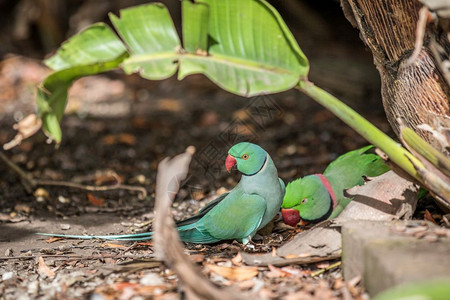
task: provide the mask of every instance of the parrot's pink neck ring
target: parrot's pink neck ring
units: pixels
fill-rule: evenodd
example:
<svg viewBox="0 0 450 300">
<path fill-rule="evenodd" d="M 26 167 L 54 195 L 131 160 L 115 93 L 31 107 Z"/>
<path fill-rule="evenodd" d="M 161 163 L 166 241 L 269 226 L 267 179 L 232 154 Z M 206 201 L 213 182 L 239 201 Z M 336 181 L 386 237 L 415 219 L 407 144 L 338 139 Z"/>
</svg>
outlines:
<svg viewBox="0 0 450 300">
<path fill-rule="evenodd" d="M 334 191 L 329 181 L 324 175 L 320 174 L 313 174 L 316 176 L 320 179 L 322 183 L 328 192 L 333 202 L 333 210 L 337 205 L 337 199 Z"/>
</svg>

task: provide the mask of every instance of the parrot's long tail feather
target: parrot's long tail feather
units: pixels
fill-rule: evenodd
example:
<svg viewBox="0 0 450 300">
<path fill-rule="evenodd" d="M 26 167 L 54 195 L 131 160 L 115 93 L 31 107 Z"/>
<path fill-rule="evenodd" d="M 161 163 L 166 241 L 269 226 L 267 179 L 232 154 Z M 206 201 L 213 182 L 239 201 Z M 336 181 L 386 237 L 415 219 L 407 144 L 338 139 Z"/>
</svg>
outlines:
<svg viewBox="0 0 450 300">
<path fill-rule="evenodd" d="M 86 239 L 84 240 L 93 239 L 115 240 L 133 241 L 148 240 L 152 239 L 153 233 L 154 232 L 147 232 L 145 233 L 132 234 L 124 235 L 102 235 L 104 236 L 96 235 L 91 236 L 87 235 L 68 235 L 60 234 L 40 233 L 36 233 L 39 235 L 57 237 L 65 238 L 80 239 Z"/>
<path fill-rule="evenodd" d="M 90 240 L 91 239 L 98 239 L 120 241 L 138 241 L 151 240 L 153 236 L 153 232 L 146 232 L 144 233 L 133 234 L 117 235 L 72 235 L 56 234 L 44 233 L 36 233 L 39 235 L 55 237 Z M 186 242 L 203 243 L 212 243 L 216 242 L 220 240 L 202 231 L 197 228 L 198 223 L 189 224 L 177 227 L 181 240 Z"/>
</svg>

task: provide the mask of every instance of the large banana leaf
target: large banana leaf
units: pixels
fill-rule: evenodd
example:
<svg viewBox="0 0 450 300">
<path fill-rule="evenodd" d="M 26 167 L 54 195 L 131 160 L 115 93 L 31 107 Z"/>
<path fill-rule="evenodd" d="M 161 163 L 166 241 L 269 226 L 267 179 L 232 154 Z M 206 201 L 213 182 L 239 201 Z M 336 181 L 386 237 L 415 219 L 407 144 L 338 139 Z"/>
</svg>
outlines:
<svg viewBox="0 0 450 300">
<path fill-rule="evenodd" d="M 112 22 L 129 49 L 130 55 L 122 64 L 122 67 L 127 74 L 138 72 L 142 77 L 153 80 L 164 79 L 171 76 L 176 72 L 177 66 L 178 53 L 180 46 L 180 41 L 168 11 L 166 7 L 158 3 L 157 4 L 143 5 L 130 8 L 121 11 L 120 19 L 111 13 L 110 16 Z"/>
<path fill-rule="evenodd" d="M 209 18 L 197 18 L 197 28 L 207 28 L 207 30 L 198 30 L 202 40 L 209 39 L 207 55 L 200 55 L 196 53 L 180 56 L 179 80 L 192 73 L 203 73 L 224 89 L 240 95 L 249 96 L 264 93 L 273 93 L 289 89 L 295 86 L 301 77 L 306 77 L 308 70 L 308 64 L 307 59 L 278 13 L 266 1 L 216 0 L 198 0 L 196 4 L 187 5 L 188 0 L 185 0 L 184 11 L 188 5 L 193 11 L 192 5 L 203 11 L 205 6 L 209 7 Z M 187 13 L 183 13 L 183 26 L 190 25 L 193 21 Z M 194 43 L 198 37 L 191 35 L 184 39 L 185 43 Z"/>
<path fill-rule="evenodd" d="M 197 73 L 204 74 L 224 89 L 236 94 L 246 96 L 284 91 L 293 87 L 308 74 L 308 61 L 277 11 L 266 2 L 262 0 L 198 0 L 194 2 L 182 0 L 183 48 L 167 9 L 162 4 L 156 3 L 138 6 L 122 10 L 119 17 L 111 14 L 110 18 L 120 38 L 106 24 L 95 24 L 70 39 L 45 63 L 56 72 L 47 77 L 38 90 L 37 101 L 39 114 L 43 121 L 44 129 L 48 136 L 58 142 L 62 139 L 59 125 L 67 100 L 67 90 L 77 78 L 110 70 L 119 66 L 127 73 L 138 73 L 143 77 L 149 79 L 164 79 L 170 77 L 179 69 L 178 77 L 180 80 L 189 75 Z"/>
</svg>

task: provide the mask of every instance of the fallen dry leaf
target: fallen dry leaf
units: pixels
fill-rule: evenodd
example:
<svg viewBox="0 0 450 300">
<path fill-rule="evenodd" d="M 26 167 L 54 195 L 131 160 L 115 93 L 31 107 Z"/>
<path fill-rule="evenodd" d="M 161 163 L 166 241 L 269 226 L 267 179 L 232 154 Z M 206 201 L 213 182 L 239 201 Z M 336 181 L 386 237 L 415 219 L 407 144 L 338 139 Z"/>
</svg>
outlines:
<svg viewBox="0 0 450 300">
<path fill-rule="evenodd" d="M 232 267 L 220 266 L 212 264 L 207 264 L 208 269 L 217 274 L 229 280 L 234 281 L 243 281 L 251 279 L 257 275 L 258 273 L 258 268 L 256 267 Z"/>
<path fill-rule="evenodd" d="M 298 258 L 305 258 L 311 256 L 311 254 L 307 253 L 299 253 L 301 254 L 296 255 L 298 254 L 290 254 L 283 256 L 285 259 Z"/>
<path fill-rule="evenodd" d="M 149 286 L 141 285 L 137 283 L 123 282 L 119 282 L 107 286 L 103 286 L 99 287 L 95 290 L 94 294 L 101 295 L 103 299 L 130 299 L 136 296 L 146 297 L 158 295 L 162 294 L 165 290 L 169 289 L 167 285 L 161 285 Z"/>
<path fill-rule="evenodd" d="M 306 300 L 310 300 L 314 299 L 312 295 L 310 293 L 303 291 L 297 291 L 297 292 L 289 294 L 283 299 L 288 300 L 300 300 L 298 299 Z"/>
<path fill-rule="evenodd" d="M 425 210 L 424 219 L 425 220 L 427 220 L 437 225 L 438 225 L 436 221 L 434 219 L 430 212 L 427 210 Z"/>
<path fill-rule="evenodd" d="M 112 135 L 112 134 L 104 136 L 102 140 L 102 143 L 106 145 L 125 144 L 125 145 L 134 146 L 136 143 L 136 138 L 134 135 L 126 133 L 122 133 L 117 135 Z"/>
<path fill-rule="evenodd" d="M 97 197 L 90 193 L 87 194 L 87 195 L 89 202 L 93 205 L 99 207 L 97 206 L 102 206 L 104 203 L 104 199 L 100 197 Z"/>
<path fill-rule="evenodd" d="M 234 265 L 238 266 L 242 266 L 242 257 L 240 252 L 238 252 L 238 253 L 235 257 L 234 256 L 231 260 L 233 264 Z"/>
<path fill-rule="evenodd" d="M 139 243 L 138 244 L 138 245 L 143 246 L 153 246 L 153 243 L 151 242 L 141 242 Z"/>
<path fill-rule="evenodd" d="M 101 247 L 106 248 L 106 247 L 113 248 L 127 248 L 126 246 L 118 244 L 111 243 L 107 242 L 108 243 L 103 243 L 101 246 Z"/>
<path fill-rule="evenodd" d="M 277 256 L 277 252 L 275 247 L 272 247 L 272 252 L 271 253 L 273 257 L 276 257 Z"/>
<path fill-rule="evenodd" d="M 285 272 L 291 274 L 289 275 L 294 275 L 298 277 L 304 270 L 298 269 L 299 268 L 286 267 L 282 267 L 281 270 Z"/>
<path fill-rule="evenodd" d="M 28 214 L 31 212 L 31 207 L 29 205 L 23 204 L 17 204 L 16 206 L 15 204 L 14 210 L 18 212 L 22 212 Z"/>
<path fill-rule="evenodd" d="M 206 112 L 205 112 L 201 115 L 197 124 L 200 127 L 208 127 L 213 126 L 217 124 L 220 118 L 219 114 L 213 111 L 208 111 Z"/>
<path fill-rule="evenodd" d="M 160 99 L 157 101 L 157 105 L 158 109 L 164 111 L 177 112 L 181 110 L 182 106 L 180 102 L 180 101 L 174 99 L 166 98 L 162 98 L 164 99 Z"/>
<path fill-rule="evenodd" d="M 233 113 L 233 118 L 236 119 L 244 120 L 248 120 L 250 116 L 247 110 L 245 109 L 241 109 L 236 111 Z"/>
<path fill-rule="evenodd" d="M 289 276 L 293 275 L 291 273 L 284 271 L 280 268 L 278 268 L 274 266 L 269 264 L 268 267 L 269 268 L 269 272 L 265 273 L 265 276 L 269 278 L 280 278 Z"/>
<path fill-rule="evenodd" d="M 52 237 L 50 238 L 45 240 L 45 242 L 49 243 L 53 243 L 60 240 L 63 240 L 63 238 L 59 237 Z"/>
<path fill-rule="evenodd" d="M 253 280 L 248 280 L 240 282 L 238 286 L 239 286 L 240 289 L 247 290 L 253 288 L 255 285 L 255 281 Z"/>
<path fill-rule="evenodd" d="M 333 289 L 337 290 L 342 288 L 342 287 L 346 286 L 346 284 L 342 278 L 337 278 L 333 285 Z"/>
<path fill-rule="evenodd" d="M 118 142 L 132 146 L 136 144 L 136 138 L 134 135 L 126 133 L 122 133 L 117 136 L 117 138 Z"/>
<path fill-rule="evenodd" d="M 268 288 L 264 287 L 259 291 L 258 296 L 262 299 L 271 299 L 275 298 L 275 295 L 273 291 Z"/>
<path fill-rule="evenodd" d="M 204 255 L 202 254 L 191 254 L 193 255 L 189 255 L 190 260 L 194 262 L 195 263 L 202 263 L 205 259 Z"/>
<path fill-rule="evenodd" d="M 55 272 L 50 269 L 46 264 L 42 256 L 41 255 L 38 259 L 38 269 L 39 273 L 44 274 L 49 278 L 53 278 L 55 276 Z"/>
<path fill-rule="evenodd" d="M 9 215 L 7 214 L 0 213 L 0 221 L 3 222 L 9 222 L 14 223 L 21 222 L 27 220 L 27 218 L 23 216 L 24 217 L 19 217 L 18 218 L 17 213 L 13 212 L 12 211 Z"/>
<path fill-rule="evenodd" d="M 322 262 L 324 263 L 320 263 L 316 264 L 316 267 L 320 269 L 324 269 L 329 267 L 330 265 L 330 263 L 328 262 Z"/>
</svg>

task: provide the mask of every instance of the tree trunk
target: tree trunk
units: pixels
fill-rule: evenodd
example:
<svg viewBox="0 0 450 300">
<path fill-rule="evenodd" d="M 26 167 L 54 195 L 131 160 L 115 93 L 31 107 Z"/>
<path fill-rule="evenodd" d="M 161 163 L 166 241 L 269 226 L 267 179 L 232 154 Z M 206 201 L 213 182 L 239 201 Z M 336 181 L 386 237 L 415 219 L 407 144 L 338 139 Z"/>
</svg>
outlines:
<svg viewBox="0 0 450 300">
<path fill-rule="evenodd" d="M 442 73 L 437 66 L 429 46 L 430 42 L 435 42 L 438 28 L 429 26 L 424 38 L 424 43 L 416 60 L 411 65 L 406 62 L 414 50 L 416 38 L 416 28 L 419 17 L 419 11 L 422 6 L 418 1 L 408 0 L 341 0 L 345 15 L 352 24 L 359 29 L 361 38 L 370 49 L 374 57 L 374 62 L 380 74 L 382 85 L 382 99 L 387 118 L 395 132 L 399 137 L 399 125 L 402 123 L 416 132 L 434 147 L 449 156 L 448 147 L 448 138 L 446 139 L 450 125 L 449 101 L 450 89 Z M 450 48 L 448 38 L 438 39 L 441 45 L 446 49 Z M 417 127 L 422 124 L 428 124 L 425 131 L 423 126 Z"/>
</svg>

